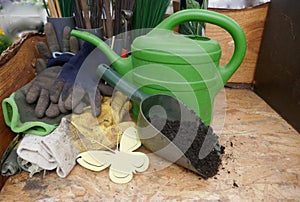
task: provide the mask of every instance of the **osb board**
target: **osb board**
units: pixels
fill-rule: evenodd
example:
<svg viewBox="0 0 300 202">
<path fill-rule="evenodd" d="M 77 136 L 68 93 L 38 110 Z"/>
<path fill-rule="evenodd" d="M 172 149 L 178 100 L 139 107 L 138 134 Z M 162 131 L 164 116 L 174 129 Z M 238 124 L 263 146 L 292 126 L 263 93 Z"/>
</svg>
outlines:
<svg viewBox="0 0 300 202">
<path fill-rule="evenodd" d="M 28 173 L 24 172 L 8 179 L 0 194 L 0 201 L 112 201 L 174 201 L 193 200 L 202 201 L 206 200 L 217 201 L 278 201 L 295 200 L 300 198 L 300 155 L 299 151 L 300 135 L 259 97 L 250 90 L 226 89 L 226 111 L 225 124 L 219 142 L 226 147 L 222 165 L 217 175 L 211 179 L 205 180 L 194 174 L 173 164 L 163 169 L 154 170 L 156 166 L 166 163 L 160 160 L 160 164 L 151 165 L 147 174 L 135 175 L 130 183 L 121 185 L 112 183 L 108 177 L 108 169 L 101 172 L 93 172 L 85 169 L 78 165 L 74 168 L 69 176 L 64 179 L 58 178 L 55 172 L 47 172 L 45 176 L 38 174 L 28 179 Z"/>
<path fill-rule="evenodd" d="M 238 69 L 231 78 L 228 82 L 241 83 L 253 83 L 254 75 L 256 67 L 257 60 L 262 38 L 266 17 L 269 7 L 269 3 L 267 3 L 253 8 L 238 10 L 229 10 L 211 9 L 211 10 L 222 13 L 230 17 L 236 21 L 242 28 L 246 36 L 247 46 L 246 55 L 243 62 Z M 206 24 L 206 35 L 210 38 L 217 40 L 220 44 L 222 49 L 222 53 L 221 64 L 225 66 L 232 56 L 234 49 L 234 43 L 230 35 L 225 30 L 221 28 L 211 24 Z"/>
<path fill-rule="evenodd" d="M 0 102 L 1 104 L 3 99 L 9 97 L 11 93 L 15 91 L 27 83 L 33 78 L 34 74 L 34 70 L 32 66 L 32 61 L 36 58 L 37 54 L 35 48 L 38 41 L 45 41 L 45 37 L 41 35 L 29 33 L 22 36 L 22 38 L 15 43 L 6 51 L 1 54 L 0 59 Z M 2 156 L 7 146 L 14 136 L 14 134 L 5 124 L 3 115 L 2 110 L 2 105 L 0 105 L 0 157 Z M 4 178 L 0 175 L 0 188 L 2 187 Z"/>
</svg>

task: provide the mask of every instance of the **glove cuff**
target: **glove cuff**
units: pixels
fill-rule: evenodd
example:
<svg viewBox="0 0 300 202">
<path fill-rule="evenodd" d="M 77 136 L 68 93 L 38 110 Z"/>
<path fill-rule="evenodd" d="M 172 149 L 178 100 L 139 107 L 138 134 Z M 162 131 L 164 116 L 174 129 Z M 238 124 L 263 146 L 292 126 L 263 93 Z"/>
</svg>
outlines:
<svg viewBox="0 0 300 202">
<path fill-rule="evenodd" d="M 4 118 L 6 125 L 10 127 L 13 132 L 18 133 L 26 133 L 43 136 L 48 134 L 54 130 L 57 126 L 48 124 L 46 123 L 37 121 L 27 122 L 22 123 L 17 105 L 14 98 L 15 97 L 15 93 L 11 93 L 10 97 L 6 98 L 2 101 L 2 106 Z"/>
</svg>

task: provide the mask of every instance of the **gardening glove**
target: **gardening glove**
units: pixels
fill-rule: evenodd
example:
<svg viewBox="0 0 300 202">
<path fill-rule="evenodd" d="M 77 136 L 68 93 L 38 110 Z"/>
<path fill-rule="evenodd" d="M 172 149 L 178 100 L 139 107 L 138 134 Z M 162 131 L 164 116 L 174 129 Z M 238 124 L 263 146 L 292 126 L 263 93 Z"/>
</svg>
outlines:
<svg viewBox="0 0 300 202">
<path fill-rule="evenodd" d="M 35 114 L 36 103 L 28 104 L 26 100 L 26 93 L 28 90 L 30 83 L 29 83 L 10 95 L 8 98 L 3 99 L 2 106 L 4 118 L 6 125 L 10 127 L 13 132 L 18 133 L 28 133 L 42 136 L 47 135 L 56 128 L 59 123 L 61 119 L 66 114 L 60 114 L 59 116 L 52 118 L 45 116 L 41 118 L 37 118 Z"/>
<path fill-rule="evenodd" d="M 115 95 L 114 98 L 106 96 L 103 97 L 102 102 L 102 111 L 99 117 L 95 117 L 90 113 L 91 107 L 86 107 L 83 113 L 79 114 L 71 114 L 70 119 L 71 125 L 76 129 L 72 139 L 73 145 L 81 152 L 89 150 L 106 150 L 110 148 L 115 148 L 119 142 L 120 138 L 123 133 L 128 127 L 135 126 L 135 123 L 125 117 L 126 113 L 120 112 L 128 106 L 128 112 L 131 108 L 131 105 L 126 101 L 121 104 L 120 100 L 126 100 L 121 97 L 126 97 L 120 93 L 117 98 Z M 114 107 L 114 110 L 112 110 L 113 99 L 119 99 L 119 105 Z M 115 122 L 115 117 L 118 117 L 119 122 Z"/>
<path fill-rule="evenodd" d="M 48 46 L 43 42 L 38 42 L 37 47 L 40 56 L 41 57 L 36 59 L 35 67 L 37 73 L 41 71 L 47 67 L 56 66 L 61 66 L 68 62 L 71 57 L 72 57 L 78 52 L 79 46 L 77 38 L 70 35 L 71 29 L 70 27 L 66 26 L 63 31 L 62 41 L 63 43 L 63 47 L 60 47 L 58 41 L 55 30 L 52 24 L 53 23 L 48 22 L 45 26 L 44 30 L 46 37 Z"/>
<path fill-rule="evenodd" d="M 84 43 L 82 48 L 69 62 L 65 63 L 60 73 L 54 83 L 51 89 L 50 94 L 50 98 L 53 103 L 57 103 L 60 101 L 64 102 L 62 107 L 68 110 L 74 110 L 76 113 L 76 107 L 79 108 L 78 103 L 83 97 L 85 94 L 85 90 L 89 90 L 88 93 L 89 98 L 94 99 L 94 101 L 95 105 L 92 105 L 93 111 L 96 116 L 100 114 L 100 108 L 101 102 L 100 97 L 100 93 L 98 89 L 94 89 L 97 87 L 97 83 L 93 83 L 93 76 L 96 74 L 91 71 L 92 65 L 85 69 L 87 70 L 82 72 L 84 79 L 79 82 L 75 83 L 79 71 L 82 64 L 85 60 L 88 55 L 95 49 L 95 46 L 89 43 Z M 74 88 L 78 89 L 76 95 L 74 91 L 74 96 L 72 95 Z M 79 106 L 82 108 L 85 106 Z M 75 99 L 78 98 L 78 101 Z M 74 107 L 71 105 L 74 104 Z"/>
<path fill-rule="evenodd" d="M 22 169 L 21 168 L 17 162 L 17 155 L 16 151 L 19 144 L 23 137 L 23 135 L 17 134 L 12 141 L 8 146 L 2 157 L 0 166 L 1 170 L 1 175 L 4 176 L 9 176 L 20 173 Z"/>
<path fill-rule="evenodd" d="M 118 124 L 125 120 L 130 120 L 130 116 L 129 112 L 132 107 L 132 104 L 127 96 L 126 96 L 120 91 L 114 91 L 114 92 L 110 106 L 111 107 L 111 111 L 114 123 L 117 124 Z"/>
<path fill-rule="evenodd" d="M 75 159 L 79 151 L 74 147 L 72 145 L 69 140 L 69 122 L 66 116 L 61 119 L 59 126 L 53 131 L 49 135 L 42 137 L 30 134 L 26 134 L 20 144 L 17 150 L 17 154 L 22 160 L 20 164 L 26 169 L 33 175 L 33 174 L 42 170 L 52 170 L 56 169 L 58 176 L 63 178 L 66 177 L 75 165 L 76 164 Z M 29 162 L 37 166 L 32 167 L 26 162 Z"/>
<path fill-rule="evenodd" d="M 131 153 L 136 149 L 141 146 L 136 130 L 136 125 L 133 121 L 128 121 L 126 115 L 131 108 L 130 102 L 127 97 L 118 91 L 111 97 L 103 97 L 102 112 L 98 118 L 92 116 L 91 113 L 83 113 L 79 115 L 73 114 L 71 116 L 71 122 L 76 128 L 78 132 L 78 136 L 81 141 L 75 146 L 82 147 L 81 152 L 77 157 L 76 160 L 80 165 L 90 170 L 96 171 L 100 171 L 111 165 L 109 172 L 110 179 L 117 183 L 123 183 L 128 182 L 132 179 L 133 175 L 136 171 L 141 172 L 146 170 L 149 164 L 149 160 L 146 155 L 137 152 Z M 91 127 L 87 127 L 88 123 Z"/>
<path fill-rule="evenodd" d="M 20 156 L 17 156 L 17 162 L 20 168 L 25 171 L 29 172 L 29 176 L 30 178 L 34 176 L 33 175 L 40 172 L 44 170 L 44 169 L 39 166 L 36 164 L 21 158 Z"/>
<path fill-rule="evenodd" d="M 18 156 L 17 151 L 21 141 L 23 140 L 24 135 L 22 134 L 18 134 L 9 145 L 4 154 L 1 161 L 1 174 L 4 176 L 9 176 L 14 175 L 19 173 L 23 170 L 29 172 L 29 177 L 32 177 L 34 174 L 44 170 L 37 165 L 31 162 L 25 160 Z"/>
<path fill-rule="evenodd" d="M 85 42 L 80 50 L 69 62 L 64 65 L 62 70 L 55 82 L 51 90 L 50 94 L 50 98 L 53 103 L 63 103 L 63 107 L 67 110 L 71 110 L 75 113 L 82 113 L 85 106 L 91 106 L 92 113 L 96 118 L 101 112 L 101 94 L 104 95 L 111 96 L 113 89 L 111 86 L 107 85 L 102 81 L 100 77 L 96 72 L 98 65 L 103 63 L 106 64 L 110 64 L 108 58 L 98 49 L 93 45 L 87 42 Z M 115 46 L 119 48 L 119 46 Z"/>
<path fill-rule="evenodd" d="M 40 137 L 30 134 L 26 134 L 17 150 L 18 157 L 22 159 L 19 163 L 23 169 L 29 171 L 32 175 L 36 172 L 43 170 L 51 170 L 55 169 L 59 177 L 66 177 L 75 165 L 77 155 L 81 152 L 87 151 L 88 149 L 93 150 L 107 150 L 107 148 L 112 148 L 116 146 L 118 141 L 120 141 L 120 136 L 128 127 L 135 126 L 135 122 L 125 121 L 120 117 L 117 119 L 123 121 L 118 124 L 114 124 L 112 113 L 110 106 L 112 102 L 112 97 L 104 96 L 102 100 L 103 111 L 99 117 L 93 117 L 90 111 L 92 107 L 85 107 L 83 114 L 70 114 L 62 118 L 62 119 L 58 127 L 48 135 L 44 137 Z M 119 112 L 123 106 L 121 105 L 118 111 L 116 106 L 114 111 Z M 30 163 L 35 165 L 33 167 L 29 167 Z"/>
<path fill-rule="evenodd" d="M 45 115 L 50 118 L 53 118 L 58 116 L 61 114 L 61 110 L 59 108 L 58 104 L 57 104 L 50 102 L 50 94 L 49 94 L 51 87 L 54 83 L 55 80 L 60 72 L 62 68 L 61 66 L 54 66 L 45 69 L 41 72 L 30 82 L 29 87 L 26 93 L 26 102 L 29 104 L 35 104 L 36 102 L 34 113 L 35 114 L 37 118 L 41 118 L 45 116 Z M 68 111 L 62 111 L 65 113 Z"/>
<path fill-rule="evenodd" d="M 78 48 L 78 41 L 75 37 L 71 37 L 70 34 L 71 29 L 68 27 L 64 27 L 63 38 L 63 46 L 64 47 L 60 48 L 55 31 L 51 23 L 47 23 L 45 26 L 45 32 L 47 40 L 48 46 L 45 43 L 41 42 L 38 43 L 37 48 L 41 58 L 37 59 L 35 64 L 36 72 L 38 75 L 31 84 L 26 95 L 26 99 L 27 103 L 31 104 L 36 103 L 35 114 L 37 118 L 41 118 L 45 115 L 48 117 L 53 118 L 58 116 L 62 113 L 67 113 L 67 110 L 63 109 L 60 111 L 57 104 L 50 103 L 49 90 L 61 69 L 61 66 L 68 61 L 77 52 Z M 45 69 L 50 66 L 52 68 Z"/>
</svg>

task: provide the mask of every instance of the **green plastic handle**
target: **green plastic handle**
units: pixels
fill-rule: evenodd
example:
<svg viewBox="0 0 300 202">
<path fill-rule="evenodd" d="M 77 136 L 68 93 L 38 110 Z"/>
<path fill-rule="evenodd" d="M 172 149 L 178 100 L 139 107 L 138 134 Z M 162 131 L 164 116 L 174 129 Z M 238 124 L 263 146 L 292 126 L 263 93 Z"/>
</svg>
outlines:
<svg viewBox="0 0 300 202">
<path fill-rule="evenodd" d="M 73 29 L 71 32 L 71 35 L 88 42 L 94 45 L 101 50 L 104 54 L 112 63 L 120 58 L 120 56 L 112 50 L 110 46 L 109 46 L 101 39 L 97 36 L 88 32 L 84 31 L 81 31 Z"/>
<path fill-rule="evenodd" d="M 105 64 L 100 64 L 97 69 L 97 73 L 110 85 L 114 87 L 118 90 L 122 92 L 123 94 L 127 96 L 133 101 L 140 103 L 145 99 L 151 95 L 149 94 L 147 94 L 139 90 L 138 89 L 138 88 L 121 76 L 121 75 Z"/>
<path fill-rule="evenodd" d="M 71 35 L 88 42 L 94 45 L 99 49 L 100 49 L 103 54 L 108 58 L 112 65 L 115 69 L 118 72 L 122 75 L 124 75 L 129 71 L 133 68 L 132 67 L 131 57 L 123 58 L 120 57 L 117 53 L 113 51 L 110 46 L 109 46 L 101 39 L 97 36 L 88 32 L 84 31 L 79 31 L 74 29 L 71 31 Z"/>
<path fill-rule="evenodd" d="M 223 67 L 221 66 L 217 67 L 220 73 L 224 83 L 226 83 L 232 75 L 238 68 L 242 62 L 244 58 L 246 51 L 246 38 L 244 33 L 242 29 L 238 23 L 231 18 L 223 14 L 216 12 L 208 10 L 200 9 L 187 9 L 176 12 L 165 19 L 148 34 L 155 34 L 156 30 L 162 29 L 173 30 L 175 26 L 188 21 L 200 21 L 210 23 L 218 26 L 226 30 L 230 34 L 234 41 L 235 47 L 233 55 L 229 62 Z"/>
</svg>

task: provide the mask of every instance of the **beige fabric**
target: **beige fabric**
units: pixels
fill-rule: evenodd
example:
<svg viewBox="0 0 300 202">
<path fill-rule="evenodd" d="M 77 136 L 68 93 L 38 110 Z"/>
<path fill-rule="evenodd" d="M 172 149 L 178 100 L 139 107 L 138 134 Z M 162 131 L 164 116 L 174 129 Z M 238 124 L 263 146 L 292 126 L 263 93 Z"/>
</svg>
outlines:
<svg viewBox="0 0 300 202">
<path fill-rule="evenodd" d="M 135 126 L 135 123 L 131 121 L 120 122 L 116 124 L 113 117 L 116 117 L 112 114 L 117 114 L 117 118 L 116 120 L 120 121 L 124 118 L 118 116 L 126 114 L 121 110 L 124 110 L 123 105 L 128 105 L 126 99 L 122 100 L 126 103 L 120 104 L 112 110 L 111 109 L 112 97 L 103 97 L 102 102 L 102 111 L 100 116 L 94 117 L 91 112 L 91 108 L 87 107 L 82 114 L 71 114 L 63 117 L 60 124 L 53 132 L 46 136 L 42 137 L 30 134 L 26 134 L 19 146 L 17 152 L 19 157 L 29 162 L 33 163 L 46 170 L 51 170 L 56 169 L 57 175 L 63 178 L 67 176 L 76 164 L 76 156 L 81 152 L 89 150 L 105 150 L 109 148 L 114 148 L 120 142 L 121 136 L 128 127 Z M 117 100 L 117 97 L 112 98 Z"/>
</svg>

